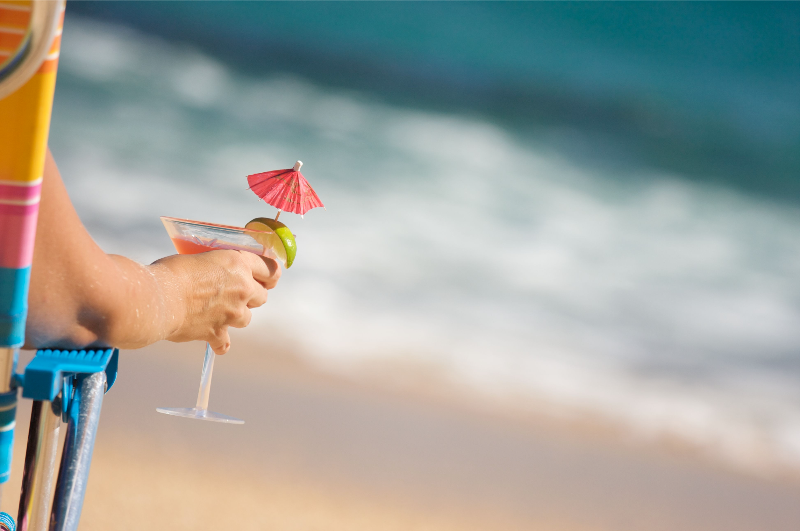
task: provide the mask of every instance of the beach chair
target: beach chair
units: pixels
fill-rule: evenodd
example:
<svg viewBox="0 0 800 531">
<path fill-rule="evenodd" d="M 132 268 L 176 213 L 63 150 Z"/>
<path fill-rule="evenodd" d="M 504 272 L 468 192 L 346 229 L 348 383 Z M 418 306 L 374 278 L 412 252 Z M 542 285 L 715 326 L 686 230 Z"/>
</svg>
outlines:
<svg viewBox="0 0 800 531">
<path fill-rule="evenodd" d="M 104 393 L 108 391 L 116 380 L 118 361 L 118 349 L 88 350 L 47 350 L 38 351 L 21 376 L 17 374 L 18 386 L 22 388 L 22 397 L 33 400 L 17 522 L 20 530 L 76 530 L 78 527 Z M 68 423 L 58 474 L 55 465 L 60 426 L 63 420 Z M 52 509 L 49 502 L 53 494 Z"/>
<path fill-rule="evenodd" d="M 20 375 L 16 368 L 19 347 L 24 343 L 28 288 L 39 200 L 63 23 L 64 1 L 0 1 L 0 486 L 10 477 L 17 398 L 21 388 L 23 398 L 33 400 L 18 514 L 18 529 L 24 531 L 77 530 L 104 392 L 112 386 L 117 375 L 118 353 L 115 349 L 89 350 L 40 350 Z M 68 423 L 60 467 L 56 470 L 58 436 L 62 421 Z M 8 515 L 0 514 L 0 529 L 13 529 L 14 522 Z"/>
</svg>

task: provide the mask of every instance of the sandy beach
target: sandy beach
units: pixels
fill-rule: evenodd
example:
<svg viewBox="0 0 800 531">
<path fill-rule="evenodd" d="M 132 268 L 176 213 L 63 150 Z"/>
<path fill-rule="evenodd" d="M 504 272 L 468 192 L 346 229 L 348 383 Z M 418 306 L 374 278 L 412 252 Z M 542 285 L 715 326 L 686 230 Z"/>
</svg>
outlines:
<svg viewBox="0 0 800 531">
<path fill-rule="evenodd" d="M 174 529 L 369 530 L 674 530 L 795 530 L 800 528 L 800 484 L 745 476 L 687 456 L 657 448 L 637 448 L 614 438 L 491 412 L 459 402 L 397 386 L 383 387 L 379 381 L 357 382 L 315 370 L 288 353 L 267 355 L 268 350 L 235 338 L 231 354 L 217 360 L 211 400 L 212 409 L 246 419 L 243 427 L 199 422 L 156 414 L 156 406 L 188 406 L 194 402 L 203 346 L 162 343 L 140 351 L 122 352 L 119 381 L 106 397 L 81 525 L 82 530 Z M 4 493 L 3 509 L 15 515 L 25 438 L 17 436 L 14 474 Z M 18 435 L 26 434 L 30 402 L 23 401 L 18 414 Z"/>
</svg>

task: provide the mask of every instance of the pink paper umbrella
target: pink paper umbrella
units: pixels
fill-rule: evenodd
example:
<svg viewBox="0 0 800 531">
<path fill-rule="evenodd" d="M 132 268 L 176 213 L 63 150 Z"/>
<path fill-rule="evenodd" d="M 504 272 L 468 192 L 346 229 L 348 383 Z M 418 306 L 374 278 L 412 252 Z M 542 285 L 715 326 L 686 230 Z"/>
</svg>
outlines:
<svg viewBox="0 0 800 531">
<path fill-rule="evenodd" d="M 275 218 L 277 220 L 282 211 L 293 212 L 302 216 L 311 209 L 317 207 L 325 207 L 299 170 L 303 163 L 298 160 L 292 168 L 253 174 L 247 177 L 250 189 L 260 198 L 272 206 L 276 207 L 279 211 Z"/>
</svg>

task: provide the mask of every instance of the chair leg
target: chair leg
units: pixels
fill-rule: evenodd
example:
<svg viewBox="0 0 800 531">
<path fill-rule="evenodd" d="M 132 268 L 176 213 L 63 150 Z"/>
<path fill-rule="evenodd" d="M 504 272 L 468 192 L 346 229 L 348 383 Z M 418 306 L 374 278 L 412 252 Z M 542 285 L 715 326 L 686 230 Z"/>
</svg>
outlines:
<svg viewBox="0 0 800 531">
<path fill-rule="evenodd" d="M 79 406 L 76 425 L 74 415 L 70 415 L 61 463 L 53 503 L 49 531 L 77 531 L 79 522 L 92 458 L 93 449 L 106 385 L 106 372 L 98 372 L 84 378 L 76 391 L 75 400 Z"/>
<path fill-rule="evenodd" d="M 58 438 L 61 421 L 61 400 L 58 396 L 53 402 L 37 400 L 33 402 L 24 467 L 17 526 L 19 531 L 46 531 L 48 527 L 51 495 L 53 491 Z"/>
</svg>

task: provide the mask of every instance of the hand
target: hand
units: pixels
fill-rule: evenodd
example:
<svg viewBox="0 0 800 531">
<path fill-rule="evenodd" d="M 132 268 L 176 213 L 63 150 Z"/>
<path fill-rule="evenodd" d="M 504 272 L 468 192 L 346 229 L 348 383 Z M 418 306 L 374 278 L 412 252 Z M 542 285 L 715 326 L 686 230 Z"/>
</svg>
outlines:
<svg viewBox="0 0 800 531">
<path fill-rule="evenodd" d="M 281 269 L 274 259 L 261 257 L 251 253 L 232 250 L 218 250 L 194 255 L 174 255 L 159 260 L 150 266 L 156 275 L 167 272 L 172 274 L 160 275 L 169 285 L 165 286 L 165 291 L 181 299 L 182 304 L 169 300 L 169 307 L 184 309 L 183 317 L 177 319 L 177 328 L 165 338 L 170 341 L 181 342 L 195 340 L 207 341 L 216 354 L 224 354 L 231 348 L 228 327 L 245 328 L 251 320 L 251 309 L 263 305 L 267 299 L 267 290 L 275 287 L 281 275 Z"/>
</svg>

